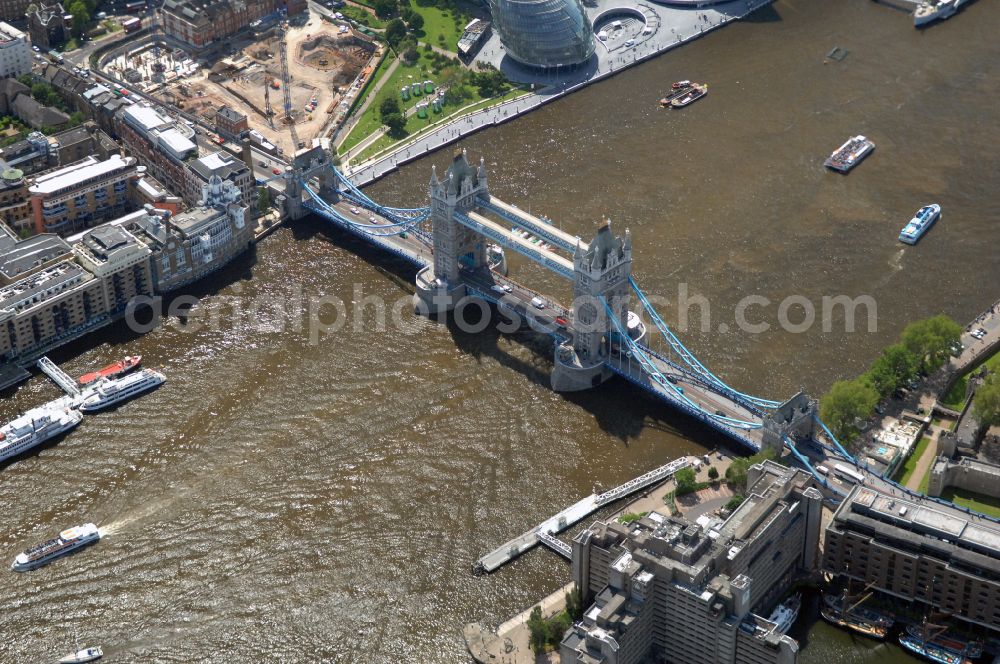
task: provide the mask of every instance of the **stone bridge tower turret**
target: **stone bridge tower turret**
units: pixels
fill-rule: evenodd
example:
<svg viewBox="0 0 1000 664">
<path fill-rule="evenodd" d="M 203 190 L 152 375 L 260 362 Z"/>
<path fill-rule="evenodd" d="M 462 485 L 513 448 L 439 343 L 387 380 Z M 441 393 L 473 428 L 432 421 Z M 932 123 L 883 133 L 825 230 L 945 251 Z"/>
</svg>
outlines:
<svg viewBox="0 0 1000 664">
<path fill-rule="evenodd" d="M 595 387 L 608 378 L 611 372 L 605 365 L 610 344 L 618 334 L 610 316 L 617 320 L 621 330 L 627 330 L 628 303 L 630 299 L 631 247 L 630 233 L 626 230 L 623 237 L 613 235 L 609 221 L 600 223 L 596 236 L 585 252 L 579 246 L 574 254 L 574 276 L 572 312 L 572 340 L 558 347 L 551 381 L 553 389 L 560 391 L 575 391 Z"/>
<path fill-rule="evenodd" d="M 487 174 L 483 159 L 476 169 L 468 163 L 465 150 L 456 152 L 443 180 L 439 179 L 434 168 L 429 186 L 433 239 L 434 265 L 418 272 L 416 280 L 415 305 L 420 313 L 440 312 L 452 309 L 458 299 L 465 295 L 465 286 L 460 284 L 459 273 L 462 268 L 477 269 L 487 265 L 486 239 L 456 221 L 455 214 L 473 210 L 478 206 L 477 197 L 488 196 Z"/>
</svg>

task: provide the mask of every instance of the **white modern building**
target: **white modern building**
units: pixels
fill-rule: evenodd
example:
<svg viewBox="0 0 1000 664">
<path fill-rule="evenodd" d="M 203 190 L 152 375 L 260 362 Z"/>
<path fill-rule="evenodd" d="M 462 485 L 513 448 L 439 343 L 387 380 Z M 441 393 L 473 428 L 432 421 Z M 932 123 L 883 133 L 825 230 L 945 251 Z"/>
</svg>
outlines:
<svg viewBox="0 0 1000 664">
<path fill-rule="evenodd" d="M 32 62 L 30 45 L 27 37 L 24 33 L 5 22 L 0 22 L 0 78 L 15 78 L 30 72 Z"/>
</svg>

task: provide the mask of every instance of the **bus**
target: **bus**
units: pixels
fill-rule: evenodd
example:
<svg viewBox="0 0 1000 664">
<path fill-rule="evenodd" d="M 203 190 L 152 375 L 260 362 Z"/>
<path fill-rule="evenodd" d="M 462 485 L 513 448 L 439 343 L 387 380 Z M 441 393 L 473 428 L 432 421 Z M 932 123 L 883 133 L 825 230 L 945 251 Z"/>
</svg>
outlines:
<svg viewBox="0 0 1000 664">
<path fill-rule="evenodd" d="M 835 474 L 842 479 L 860 484 L 864 484 L 864 476 L 860 473 L 838 462 L 834 467 Z"/>
<path fill-rule="evenodd" d="M 146 9 L 146 4 L 145 0 L 133 0 L 126 3 L 125 6 L 126 13 L 140 13 Z"/>
</svg>

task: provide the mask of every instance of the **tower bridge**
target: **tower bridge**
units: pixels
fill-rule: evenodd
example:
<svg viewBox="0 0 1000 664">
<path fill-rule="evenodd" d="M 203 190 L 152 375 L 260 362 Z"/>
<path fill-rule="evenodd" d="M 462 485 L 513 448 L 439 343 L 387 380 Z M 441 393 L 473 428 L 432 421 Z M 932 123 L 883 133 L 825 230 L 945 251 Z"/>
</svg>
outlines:
<svg viewBox="0 0 1000 664">
<path fill-rule="evenodd" d="M 802 393 L 782 402 L 743 393 L 727 384 L 698 360 L 666 325 L 632 275 L 632 237 L 627 229 L 618 234 L 609 221 L 601 222 L 590 240 L 576 236 L 491 195 L 484 161 L 471 165 L 464 150 L 457 152 L 443 177 L 433 168 L 428 188 L 429 206 L 416 208 L 387 207 L 369 198 L 336 169 L 321 148 L 301 152 L 283 175 L 287 210 L 292 218 L 313 212 L 354 235 L 416 266 L 414 305 L 420 313 L 445 315 L 471 298 L 494 304 L 503 315 L 553 337 L 552 389 L 559 391 L 589 390 L 617 375 L 755 452 L 767 446 L 778 449 L 816 438 L 817 403 Z M 514 251 L 567 280 L 572 288 L 572 303 L 561 303 L 507 274 L 505 251 Z"/>
</svg>

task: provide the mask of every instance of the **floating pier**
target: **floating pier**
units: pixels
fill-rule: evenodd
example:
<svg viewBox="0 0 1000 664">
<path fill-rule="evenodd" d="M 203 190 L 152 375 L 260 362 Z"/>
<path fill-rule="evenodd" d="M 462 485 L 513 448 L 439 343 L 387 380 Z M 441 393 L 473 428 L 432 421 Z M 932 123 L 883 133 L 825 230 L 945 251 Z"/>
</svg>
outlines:
<svg viewBox="0 0 1000 664">
<path fill-rule="evenodd" d="M 565 530 L 606 505 L 667 479 L 679 470 L 690 465 L 690 458 L 682 457 L 631 480 L 606 492 L 599 494 L 592 494 L 556 514 L 529 531 L 511 540 L 479 559 L 474 566 L 474 570 L 490 573 L 541 543 L 567 559 L 571 559 L 572 551 L 570 546 L 558 539 L 554 535 Z"/>
</svg>

